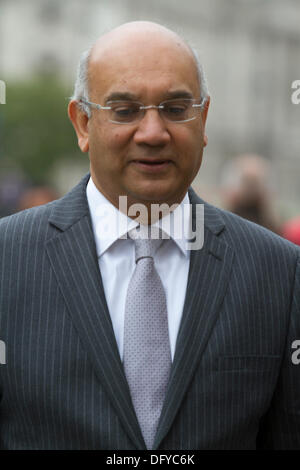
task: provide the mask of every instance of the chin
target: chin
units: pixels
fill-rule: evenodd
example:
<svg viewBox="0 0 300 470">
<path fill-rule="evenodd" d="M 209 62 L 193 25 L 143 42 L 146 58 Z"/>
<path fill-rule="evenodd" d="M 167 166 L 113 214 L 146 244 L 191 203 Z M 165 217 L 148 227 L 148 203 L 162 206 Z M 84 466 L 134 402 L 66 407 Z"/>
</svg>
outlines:
<svg viewBox="0 0 300 470">
<path fill-rule="evenodd" d="M 161 184 L 155 188 L 154 182 L 152 182 L 145 187 L 141 187 L 138 191 L 132 191 L 131 194 L 136 201 L 142 202 L 146 202 L 163 203 L 173 199 L 178 193 L 178 189 L 177 191 L 172 187 L 166 184 L 165 185 Z"/>
<path fill-rule="evenodd" d="M 136 199 L 140 201 L 141 202 L 146 202 L 161 203 L 165 202 L 169 200 L 172 194 L 172 193 L 165 191 L 158 191 L 148 190 L 150 191 L 145 191 L 141 192 L 138 194 L 136 194 Z"/>
</svg>

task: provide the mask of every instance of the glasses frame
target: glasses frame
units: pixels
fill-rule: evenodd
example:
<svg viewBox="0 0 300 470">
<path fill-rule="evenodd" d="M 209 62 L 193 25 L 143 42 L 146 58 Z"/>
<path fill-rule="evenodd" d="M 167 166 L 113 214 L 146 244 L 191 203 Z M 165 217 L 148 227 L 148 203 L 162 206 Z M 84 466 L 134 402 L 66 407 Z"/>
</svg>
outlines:
<svg viewBox="0 0 300 470">
<path fill-rule="evenodd" d="M 132 101 L 135 103 L 140 105 L 139 109 L 143 111 L 140 118 L 135 120 L 131 122 L 121 122 L 109 119 L 108 121 L 115 124 L 126 125 L 134 124 L 140 121 L 144 118 L 146 111 L 150 109 L 156 109 L 159 111 L 164 108 L 164 104 L 178 100 L 176 99 L 172 99 L 170 100 L 166 100 L 162 102 L 158 105 L 148 105 L 146 106 L 142 103 L 138 101 Z M 99 110 L 110 110 L 113 108 L 110 106 L 104 106 L 97 103 L 91 102 L 81 97 L 78 101 L 86 105 Z M 197 99 L 182 98 L 182 100 L 187 100 L 193 102 L 192 107 L 194 108 L 203 109 L 207 98 L 203 97 L 200 103 L 196 103 Z M 172 123 L 183 123 L 191 121 L 199 117 L 196 115 L 191 118 L 184 120 L 170 120 L 164 116 L 160 112 L 159 114 L 162 119 Z M 117 100 L 112 103 L 124 102 L 131 100 Z M 177 99 L 180 100 L 180 98 Z"/>
</svg>

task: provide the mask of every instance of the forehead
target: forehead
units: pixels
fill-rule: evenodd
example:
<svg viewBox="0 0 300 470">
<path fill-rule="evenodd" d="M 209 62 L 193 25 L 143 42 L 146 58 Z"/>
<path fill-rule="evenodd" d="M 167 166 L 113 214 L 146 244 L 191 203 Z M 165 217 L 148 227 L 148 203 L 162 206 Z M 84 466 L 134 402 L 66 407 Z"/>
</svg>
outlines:
<svg viewBox="0 0 300 470">
<path fill-rule="evenodd" d="M 89 87 L 91 97 L 95 96 L 104 99 L 112 93 L 121 92 L 128 92 L 135 95 L 139 99 L 161 99 L 166 94 L 180 89 L 189 92 L 196 97 L 199 93 L 199 87 L 197 69 L 193 55 L 187 46 L 181 41 L 174 38 L 152 33 L 153 34 L 138 34 L 100 43 L 98 49 L 93 51 L 89 66 Z"/>
</svg>

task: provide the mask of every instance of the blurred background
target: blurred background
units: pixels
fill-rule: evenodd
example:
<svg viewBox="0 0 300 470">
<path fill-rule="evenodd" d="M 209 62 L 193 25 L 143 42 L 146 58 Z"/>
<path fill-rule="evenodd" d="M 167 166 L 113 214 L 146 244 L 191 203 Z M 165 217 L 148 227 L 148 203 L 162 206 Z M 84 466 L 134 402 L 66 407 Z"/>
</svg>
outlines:
<svg viewBox="0 0 300 470">
<path fill-rule="evenodd" d="M 101 34 L 124 22 L 141 19 L 151 20 L 164 24 L 185 37 L 198 51 L 206 73 L 211 99 L 207 128 L 208 146 L 205 150 L 202 168 L 193 185 L 199 195 L 208 201 L 231 210 L 287 236 L 290 220 L 300 228 L 300 185 L 299 181 L 300 169 L 300 105 L 292 103 L 292 82 L 300 78 L 300 0 L 292 0 L 116 0 L 0 0 L 0 79 L 6 83 L 6 104 L 0 104 L 0 217 L 60 197 L 79 181 L 89 168 L 87 154 L 80 154 L 72 126 L 67 117 L 68 97 L 72 94 L 77 64 L 80 54 Z"/>
</svg>

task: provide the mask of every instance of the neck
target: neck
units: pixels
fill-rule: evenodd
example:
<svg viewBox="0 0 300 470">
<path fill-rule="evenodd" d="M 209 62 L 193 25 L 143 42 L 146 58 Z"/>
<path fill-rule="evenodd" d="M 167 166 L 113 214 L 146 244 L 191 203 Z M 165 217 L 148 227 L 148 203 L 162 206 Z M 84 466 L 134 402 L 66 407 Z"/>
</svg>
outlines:
<svg viewBox="0 0 300 470">
<path fill-rule="evenodd" d="M 109 194 L 96 184 L 93 178 L 93 181 L 97 189 L 121 212 L 130 218 L 144 225 L 151 225 L 175 210 L 185 197 L 186 190 L 176 197 L 168 198 L 165 200 L 151 200 L 137 199 L 129 194 L 123 194 L 113 195 Z"/>
</svg>

